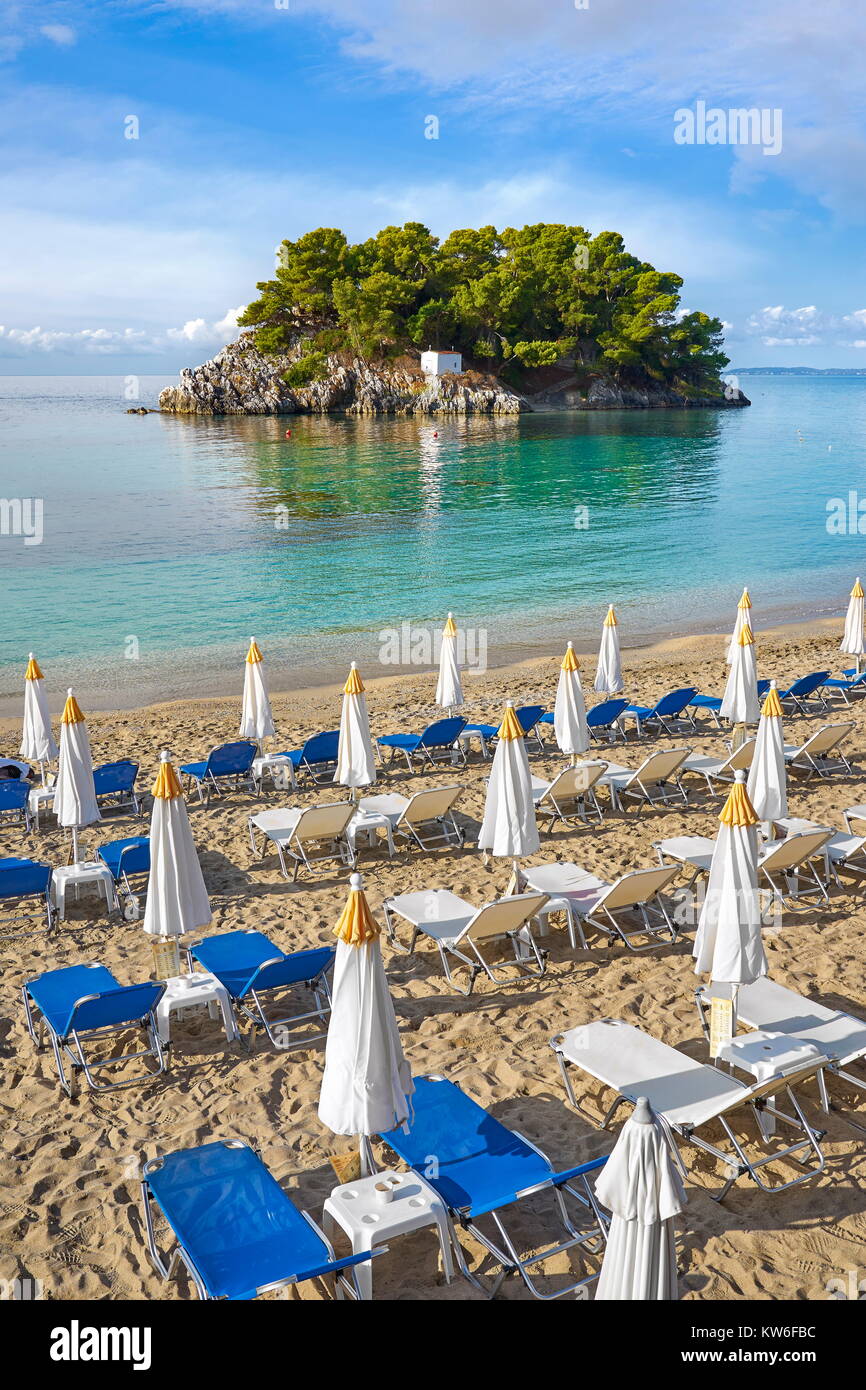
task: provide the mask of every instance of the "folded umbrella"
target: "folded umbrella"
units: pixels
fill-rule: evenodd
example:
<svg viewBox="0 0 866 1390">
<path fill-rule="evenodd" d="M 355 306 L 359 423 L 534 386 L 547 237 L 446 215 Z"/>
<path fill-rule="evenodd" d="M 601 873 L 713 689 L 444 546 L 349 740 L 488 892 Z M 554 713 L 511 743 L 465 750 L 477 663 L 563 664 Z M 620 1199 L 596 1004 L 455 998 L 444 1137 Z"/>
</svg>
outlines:
<svg viewBox="0 0 866 1390">
<path fill-rule="evenodd" d="M 783 711 L 774 680 L 762 706 L 753 758 L 747 780 L 747 791 L 754 810 L 760 821 L 767 823 L 786 817 L 788 812 L 786 787 L 787 782 L 782 719 Z"/>
<path fill-rule="evenodd" d="M 864 644 L 864 592 L 859 576 L 851 591 L 845 623 L 843 639 L 839 649 L 844 653 L 857 657 L 857 668 L 858 674 L 862 666 L 862 657 L 866 648 Z"/>
<path fill-rule="evenodd" d="M 20 757 L 39 764 L 44 786 L 45 780 L 45 765 L 58 756 L 58 746 L 54 739 L 43 681 L 43 673 L 31 651 L 25 674 L 25 693 L 22 741 L 19 751 Z"/>
<path fill-rule="evenodd" d="M 687 1199 L 682 1181 L 673 1162 L 667 1140 L 645 1097 L 639 1097 L 595 1185 L 596 1198 L 613 1213 L 594 1301 L 650 1301 L 678 1299 L 678 1286 L 674 1218 L 682 1212 Z"/>
<path fill-rule="evenodd" d="M 370 1171 L 369 1136 L 389 1132 L 407 1121 L 414 1087 L 409 1066 L 405 1058 L 382 959 L 379 939 L 381 929 L 371 913 L 359 873 L 351 874 L 349 895 L 334 932 L 338 941 L 332 988 L 332 1000 L 318 1110 L 319 1120 L 336 1135 L 358 1135 L 363 1171 Z"/>
<path fill-rule="evenodd" d="M 624 687 L 621 666 L 621 660 L 617 618 L 612 604 L 604 621 L 602 632 L 597 671 L 594 687 L 596 692 L 613 694 L 620 693 Z"/>
<path fill-rule="evenodd" d="M 344 688 L 338 746 L 337 767 L 333 779 L 335 783 L 352 788 L 371 786 L 376 780 L 375 756 L 372 742 L 364 686 L 354 661 Z"/>
<path fill-rule="evenodd" d="M 154 937 L 175 938 L 209 925 L 212 915 L 209 900 L 189 821 L 186 803 L 178 777 L 167 752 L 162 751 L 159 773 L 152 789 L 153 803 L 150 831 L 150 869 L 143 926 L 145 932 Z"/>
<path fill-rule="evenodd" d="M 240 737 L 254 740 L 261 746 L 262 739 L 276 735 L 269 697 L 262 653 L 253 637 L 246 657 L 241 722 L 239 732 Z"/>
<path fill-rule="evenodd" d="M 754 631 L 752 623 L 752 606 L 748 588 L 744 587 L 742 595 L 738 603 L 734 629 L 727 649 L 726 660 L 729 665 L 733 662 L 736 649 L 743 627 L 748 626 Z"/>
<path fill-rule="evenodd" d="M 435 699 L 438 706 L 447 710 L 453 710 L 463 706 L 464 700 L 457 658 L 457 639 L 458 631 L 453 620 L 453 614 L 449 612 L 446 624 L 443 630 L 440 655 L 439 675 Z"/>
<path fill-rule="evenodd" d="M 59 825 L 72 830 L 73 860 L 78 863 L 79 855 L 78 830 L 102 819 L 96 797 L 91 751 L 85 717 L 69 688 L 61 720 L 61 732 L 58 767 L 53 804 L 53 809 Z"/>
<path fill-rule="evenodd" d="M 554 710 L 554 730 L 559 749 L 564 753 L 574 756 L 587 750 L 590 745 L 590 736 L 587 724 L 585 704 L 579 673 L 579 663 L 574 653 L 573 644 L 569 641 L 561 665 Z"/>
</svg>

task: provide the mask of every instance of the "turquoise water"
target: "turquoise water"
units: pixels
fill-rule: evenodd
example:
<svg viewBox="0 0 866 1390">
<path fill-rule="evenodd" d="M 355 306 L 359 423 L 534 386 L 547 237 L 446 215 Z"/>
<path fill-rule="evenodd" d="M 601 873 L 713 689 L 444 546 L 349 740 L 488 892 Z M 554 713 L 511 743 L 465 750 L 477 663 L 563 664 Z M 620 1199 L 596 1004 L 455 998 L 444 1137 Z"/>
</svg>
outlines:
<svg viewBox="0 0 866 1390">
<path fill-rule="evenodd" d="M 22 536 L 0 535 L 0 575 L 6 600 L 0 634 L 0 699 L 17 709 L 26 652 L 35 649 L 56 691 L 71 682 L 101 705 L 234 688 L 250 634 L 266 648 L 275 687 L 332 676 L 353 656 L 370 675 L 381 673 L 379 631 L 405 623 L 438 625 L 450 607 L 464 626 L 485 631 L 491 663 L 557 645 L 568 635 L 584 650 L 595 646 L 605 605 L 616 602 L 624 641 L 729 627 L 743 582 L 752 588 L 757 628 L 773 619 L 842 612 L 855 573 L 866 573 L 866 536 L 827 534 L 826 501 L 866 486 L 866 382 L 855 378 L 741 378 L 753 407 L 727 412 L 665 411 L 535 415 L 489 420 L 217 419 L 127 415 L 122 378 L 0 378 L 0 470 L 3 497 L 41 497 L 44 509 L 42 544 L 26 546 Z M 141 379 L 141 403 L 154 405 L 163 379 Z M 588 529 L 575 527 L 575 507 L 588 507 Z"/>
</svg>

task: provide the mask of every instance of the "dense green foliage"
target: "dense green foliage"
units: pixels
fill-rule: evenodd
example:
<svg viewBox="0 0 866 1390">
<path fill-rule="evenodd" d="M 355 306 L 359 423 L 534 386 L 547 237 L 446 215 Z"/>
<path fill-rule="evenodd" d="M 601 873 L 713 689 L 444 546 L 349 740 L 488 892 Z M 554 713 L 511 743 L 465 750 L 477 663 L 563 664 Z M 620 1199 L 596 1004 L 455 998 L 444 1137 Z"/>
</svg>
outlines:
<svg viewBox="0 0 866 1390">
<path fill-rule="evenodd" d="M 299 329 L 305 335 L 304 358 L 290 370 L 299 385 L 322 374 L 326 353 L 346 351 L 368 358 L 399 355 L 412 347 L 452 347 L 493 370 L 517 371 L 573 360 L 578 369 L 608 373 L 622 380 L 652 380 L 693 390 L 718 389 L 719 374 L 729 362 L 722 350 L 722 323 L 701 312 L 679 312 L 680 276 L 656 270 L 627 252 L 620 235 L 605 231 L 592 238 L 583 228 L 543 223 L 499 232 L 493 226 L 455 231 L 442 243 L 419 222 L 387 227 L 365 242 L 351 246 L 341 231 L 324 227 L 282 244 L 275 278 L 257 285 L 261 296 L 248 306 L 239 323 L 254 327 L 257 346 L 265 352 L 284 352 L 296 346 Z"/>
</svg>

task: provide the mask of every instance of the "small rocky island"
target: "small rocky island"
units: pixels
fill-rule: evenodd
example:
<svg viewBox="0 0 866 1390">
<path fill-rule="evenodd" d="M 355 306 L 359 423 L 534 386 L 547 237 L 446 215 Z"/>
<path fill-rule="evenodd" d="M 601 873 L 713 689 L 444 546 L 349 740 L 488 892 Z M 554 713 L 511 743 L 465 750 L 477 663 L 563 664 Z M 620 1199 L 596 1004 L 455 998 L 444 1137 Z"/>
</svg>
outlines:
<svg viewBox="0 0 866 1390">
<path fill-rule="evenodd" d="M 678 309 L 681 278 L 631 257 L 617 233 L 603 232 L 592 238 L 583 228 L 544 224 L 499 232 L 493 227 L 455 231 L 442 243 L 418 222 L 384 229 L 366 242 L 351 246 L 340 230 L 323 228 L 282 244 L 274 279 L 258 284 L 260 295 L 240 317 L 241 336 L 199 367 L 182 369 L 178 384 L 160 392 L 160 410 L 182 414 L 229 415 L 347 414 L 352 415 L 516 414 L 523 411 L 738 407 L 751 403 L 736 386 L 723 384 L 722 324 L 717 318 Z M 461 370 L 424 371 L 421 348 L 435 342 L 448 343 Z"/>
</svg>

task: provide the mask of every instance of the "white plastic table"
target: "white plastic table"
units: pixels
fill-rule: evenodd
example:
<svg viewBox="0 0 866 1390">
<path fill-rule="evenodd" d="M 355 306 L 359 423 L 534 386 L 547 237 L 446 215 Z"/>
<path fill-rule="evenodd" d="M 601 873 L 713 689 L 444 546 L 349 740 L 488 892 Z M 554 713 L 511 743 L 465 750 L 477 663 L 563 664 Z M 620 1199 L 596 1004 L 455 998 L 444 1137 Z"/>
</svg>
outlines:
<svg viewBox="0 0 866 1390">
<path fill-rule="evenodd" d="M 164 1043 L 170 1042 L 171 1014 L 176 1011 L 197 1006 L 207 1006 L 210 1018 L 215 1019 L 221 1016 L 224 1029 L 228 1043 L 237 1040 L 239 1036 L 227 990 L 214 975 L 204 972 L 171 977 L 165 981 L 166 988 L 156 1011 L 159 1039 Z"/>
<path fill-rule="evenodd" d="M 29 810 L 34 819 L 35 829 L 40 830 L 40 812 L 44 809 L 50 809 L 54 799 L 55 793 L 55 787 L 45 787 L 41 785 L 31 788 L 28 798 Z"/>
<path fill-rule="evenodd" d="M 336 1187 L 325 1202 L 323 1213 L 323 1229 L 328 1240 L 332 1238 L 336 1225 L 351 1239 L 353 1254 L 365 1252 L 398 1236 L 428 1226 L 437 1227 L 445 1279 L 450 1283 L 454 1275 L 449 1224 L 444 1206 L 434 1189 L 415 1174 L 386 1170 L 354 1182 Z M 372 1260 L 355 1267 L 361 1298 L 367 1301 L 372 1300 Z M 389 1191 L 389 1200 L 380 1200 L 375 1190 L 382 1185 Z"/>
<path fill-rule="evenodd" d="M 389 854 L 393 859 L 395 852 L 392 823 L 389 817 L 383 813 L 359 809 L 353 816 L 346 829 L 346 836 L 354 856 L 357 851 L 359 838 L 370 847 L 374 845 L 378 830 L 385 830 Z"/>
<path fill-rule="evenodd" d="M 255 781 L 260 791 L 264 773 L 268 771 L 275 786 L 279 785 L 275 775 L 277 769 L 284 769 L 286 774 L 286 787 L 297 791 L 297 783 L 293 766 L 291 760 L 282 754 L 266 754 L 254 759 L 252 766 L 252 772 Z"/>
<path fill-rule="evenodd" d="M 820 1050 L 813 1044 L 787 1034 L 772 1031 L 756 1030 L 735 1037 L 719 1050 L 719 1059 L 747 1072 L 758 1082 L 769 1080 L 821 1056 Z M 759 1112 L 757 1118 L 766 1138 L 775 1132 L 775 1117 L 765 1112 Z"/>
<path fill-rule="evenodd" d="M 71 885 L 74 890 L 75 900 L 79 899 L 79 892 L 82 885 L 93 886 L 104 899 L 109 913 L 117 909 L 118 905 L 113 877 L 107 866 L 99 860 L 94 862 L 80 862 L 55 868 L 52 873 L 51 893 L 60 919 L 64 920 L 67 893 Z"/>
</svg>

